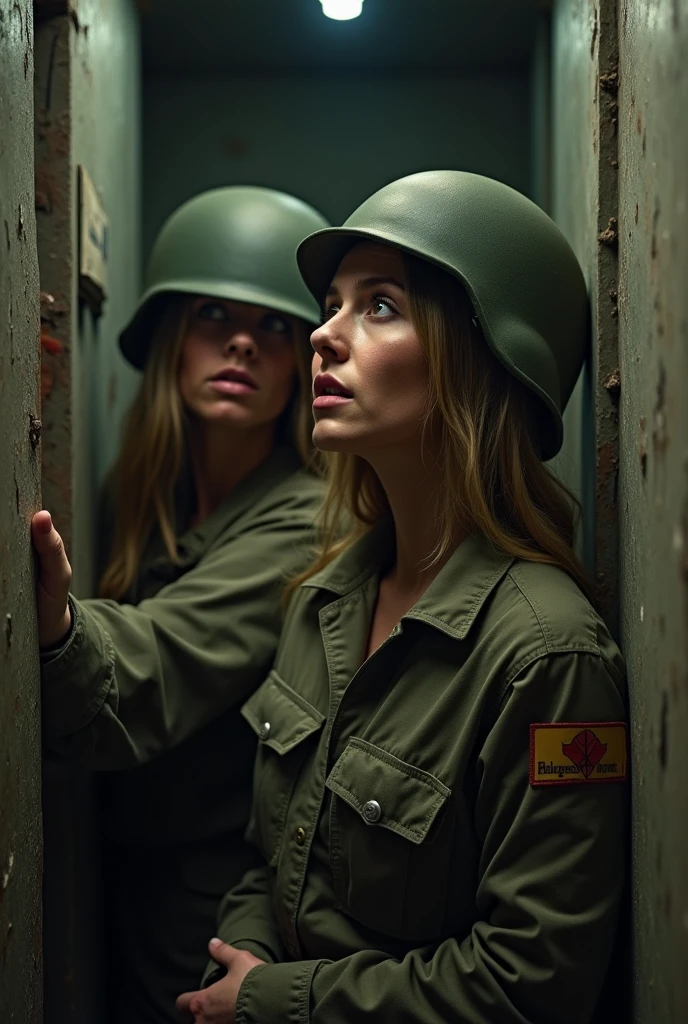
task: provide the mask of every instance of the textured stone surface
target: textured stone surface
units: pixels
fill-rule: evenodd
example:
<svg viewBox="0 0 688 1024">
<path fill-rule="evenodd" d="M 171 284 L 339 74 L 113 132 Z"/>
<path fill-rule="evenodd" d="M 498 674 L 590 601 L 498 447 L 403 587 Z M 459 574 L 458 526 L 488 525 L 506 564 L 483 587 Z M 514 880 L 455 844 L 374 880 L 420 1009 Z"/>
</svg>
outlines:
<svg viewBox="0 0 688 1024">
<path fill-rule="evenodd" d="M 33 33 L 31 0 L 0 0 L 0 438 L 0 710 L 0 1015 L 7 1024 L 40 1024 L 42 995 L 41 958 L 41 903 L 42 845 L 40 821 L 40 768 L 39 761 L 38 664 L 33 593 L 33 572 L 29 533 L 30 516 L 39 506 L 41 429 L 38 382 L 39 360 L 39 292 L 36 253 L 33 166 Z"/>
<path fill-rule="evenodd" d="M 624 0 L 619 9 L 620 59 L 620 279 L 619 292 L 620 366 L 620 522 L 622 639 L 629 672 L 632 720 L 634 818 L 633 826 L 635 941 L 635 1019 L 642 1024 L 675 1024 L 688 1018 L 688 823 L 685 811 L 688 788 L 688 509 L 688 137 L 688 4 L 685 0 Z"/>
</svg>

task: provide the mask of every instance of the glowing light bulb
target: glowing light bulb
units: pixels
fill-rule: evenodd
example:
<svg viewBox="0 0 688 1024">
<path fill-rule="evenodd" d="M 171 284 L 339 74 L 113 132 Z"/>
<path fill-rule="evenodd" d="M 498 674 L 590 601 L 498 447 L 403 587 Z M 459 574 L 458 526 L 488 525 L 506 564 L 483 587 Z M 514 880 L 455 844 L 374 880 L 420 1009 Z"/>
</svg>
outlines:
<svg viewBox="0 0 688 1024">
<path fill-rule="evenodd" d="M 320 0 L 323 8 L 324 15 L 335 20 L 349 20 L 359 16 L 362 11 L 363 0 Z"/>
</svg>

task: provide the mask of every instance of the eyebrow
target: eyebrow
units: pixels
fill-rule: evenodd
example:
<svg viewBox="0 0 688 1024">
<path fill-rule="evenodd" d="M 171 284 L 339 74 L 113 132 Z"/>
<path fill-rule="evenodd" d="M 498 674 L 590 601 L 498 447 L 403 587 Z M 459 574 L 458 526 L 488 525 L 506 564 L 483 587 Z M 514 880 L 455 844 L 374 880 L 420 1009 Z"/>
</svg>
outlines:
<svg viewBox="0 0 688 1024">
<path fill-rule="evenodd" d="M 356 280 L 353 287 L 357 290 L 361 290 L 370 287 L 391 284 L 405 292 L 405 286 L 397 279 L 393 277 L 384 275 L 386 276 L 372 276 Z M 337 293 L 337 290 L 332 284 L 327 291 L 328 296 Z"/>
</svg>

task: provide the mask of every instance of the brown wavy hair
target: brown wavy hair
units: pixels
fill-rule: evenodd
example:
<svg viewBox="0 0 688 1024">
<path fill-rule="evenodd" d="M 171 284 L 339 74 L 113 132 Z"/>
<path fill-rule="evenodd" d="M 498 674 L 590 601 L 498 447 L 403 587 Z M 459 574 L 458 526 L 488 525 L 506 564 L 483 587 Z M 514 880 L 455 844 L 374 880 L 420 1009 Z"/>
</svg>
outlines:
<svg viewBox="0 0 688 1024">
<path fill-rule="evenodd" d="M 187 463 L 186 417 L 178 383 L 182 347 L 186 335 L 192 299 L 187 296 L 174 295 L 167 301 L 159 318 L 140 387 L 125 421 L 122 445 L 113 471 L 115 528 L 109 560 L 99 583 L 99 596 L 121 600 L 136 579 L 143 553 L 154 531 L 158 530 L 168 556 L 174 563 L 177 559 L 177 540 L 174 507 L 175 488 Z M 312 441 L 311 382 L 307 324 L 297 320 L 294 334 L 297 368 L 297 387 L 278 425 L 278 436 L 290 436 L 304 463 L 314 466 Z"/>
<path fill-rule="evenodd" d="M 589 598 L 593 595 L 590 580 L 574 549 L 576 523 L 580 509 L 575 497 L 538 457 L 531 393 L 509 373 L 489 348 L 475 320 L 469 298 L 458 281 L 429 262 L 404 255 L 410 313 L 428 368 L 429 387 L 424 432 L 440 440 L 427 453 L 441 468 L 442 486 L 436 498 L 436 515 L 441 528 L 440 539 L 429 564 L 438 562 L 452 550 L 457 523 L 469 531 L 482 533 L 496 548 L 521 559 L 555 565 L 570 574 Z M 347 453 L 322 453 L 328 487 L 321 515 L 324 543 L 314 564 L 288 585 L 288 596 L 302 582 L 319 571 L 390 512 L 389 502 L 377 474 L 362 457 Z M 350 524 L 342 534 L 341 522 Z"/>
</svg>

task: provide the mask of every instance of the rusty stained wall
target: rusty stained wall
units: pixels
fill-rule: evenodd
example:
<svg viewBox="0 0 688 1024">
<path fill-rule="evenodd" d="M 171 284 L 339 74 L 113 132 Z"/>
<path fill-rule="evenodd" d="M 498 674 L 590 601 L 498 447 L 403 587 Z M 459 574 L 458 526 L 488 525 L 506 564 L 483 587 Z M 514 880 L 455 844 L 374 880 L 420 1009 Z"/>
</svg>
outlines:
<svg viewBox="0 0 688 1024">
<path fill-rule="evenodd" d="M 688 1020 L 688 820 L 685 811 L 688 788 L 688 440 L 688 20 L 687 0 L 624 0 L 620 5 L 620 272 L 619 309 L 621 380 L 620 504 L 622 640 L 628 668 L 632 720 L 635 979 L 635 1020 L 644 1024 L 675 1024 Z"/>
<path fill-rule="evenodd" d="M 0 710 L 0 1004 L 3 1022 L 14 1024 L 41 1024 L 41 914 L 40 893 L 42 866 L 40 813 L 39 678 L 29 526 L 30 515 L 40 506 L 40 433 L 38 380 L 39 330 L 38 283 L 33 202 L 33 69 L 32 8 L 30 0 L 0 0 L 0 437 Z"/>
<path fill-rule="evenodd" d="M 618 484 L 617 213 L 618 164 L 617 147 L 617 83 L 618 41 L 616 27 L 616 0 L 556 0 L 553 11 L 552 63 L 553 83 L 552 113 L 553 176 L 552 214 L 572 244 L 584 271 L 591 300 L 592 343 L 590 361 L 577 385 L 565 415 L 565 446 L 556 466 L 582 502 L 584 512 L 582 550 L 589 569 L 593 570 L 600 609 L 613 632 L 618 633 L 618 570 L 617 491 Z"/>
<path fill-rule="evenodd" d="M 134 0 L 35 0 L 39 19 L 36 35 L 36 201 L 44 331 L 54 340 L 45 355 L 43 498 L 63 534 L 74 571 L 73 589 L 78 596 L 88 596 L 94 588 L 94 552 L 99 487 L 118 446 L 120 422 L 137 378 L 119 354 L 115 337 L 136 304 L 139 288 L 139 63 L 138 18 Z M 103 962 L 98 859 L 92 778 L 46 758 L 44 770 L 45 879 L 44 888 L 45 1024 L 89 1024 L 102 1019 Z M 96 316 L 78 298 L 78 165 L 85 166 L 98 191 L 110 222 L 107 298 L 101 316 Z"/>
<path fill-rule="evenodd" d="M 43 316 L 48 330 L 62 348 L 44 355 L 48 393 L 44 401 L 45 443 L 43 466 L 44 503 L 51 510 L 64 537 L 73 566 L 75 593 L 86 597 L 94 588 L 94 552 L 98 492 L 119 445 L 121 422 L 137 384 L 137 375 L 122 359 L 116 343 L 118 333 L 130 315 L 139 295 L 140 169 L 140 105 L 138 17 L 134 0 L 115 0 L 105 5 L 94 0 L 38 0 L 40 20 L 36 36 L 36 199 Z M 77 174 L 80 163 L 89 171 L 111 222 L 108 261 L 108 296 L 100 317 L 78 301 L 78 209 Z"/>
</svg>

